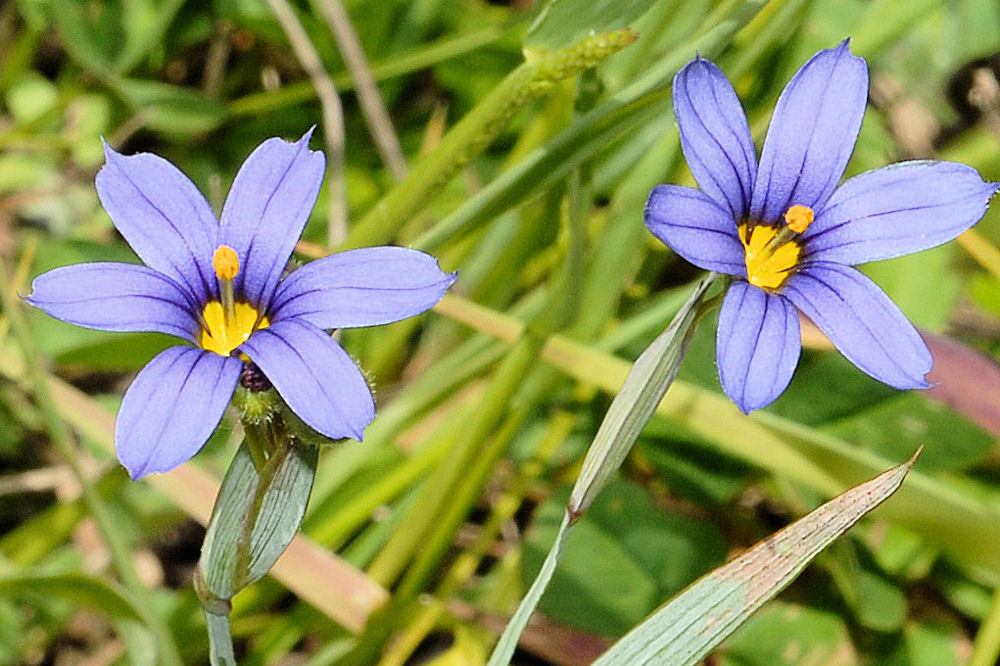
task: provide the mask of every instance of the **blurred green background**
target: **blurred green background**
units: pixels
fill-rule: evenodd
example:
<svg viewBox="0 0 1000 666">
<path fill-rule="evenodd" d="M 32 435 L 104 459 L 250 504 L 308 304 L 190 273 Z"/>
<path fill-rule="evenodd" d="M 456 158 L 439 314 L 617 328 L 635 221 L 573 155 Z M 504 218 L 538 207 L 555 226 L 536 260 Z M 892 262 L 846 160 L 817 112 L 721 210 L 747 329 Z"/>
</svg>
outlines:
<svg viewBox="0 0 1000 666">
<path fill-rule="evenodd" d="M 331 169 L 297 256 L 302 262 L 336 249 L 344 231 L 328 226 L 340 183 L 346 188 L 347 244 L 407 244 L 431 251 L 460 276 L 450 300 L 414 321 L 344 332 L 342 342 L 369 376 L 380 410 L 364 441 L 324 450 L 304 530 L 310 547 L 235 599 L 232 625 L 241 664 L 480 664 L 550 547 L 579 464 L 626 366 L 671 319 L 699 272 L 652 239 L 641 224 L 645 196 L 657 182 L 694 183 L 681 158 L 669 96 L 669 78 L 698 51 L 717 62 L 738 87 L 759 146 L 780 88 L 809 56 L 846 38 L 871 69 L 870 105 L 848 175 L 909 158 L 953 159 L 972 164 L 990 181 L 1000 177 L 1000 8 L 994 0 L 773 0 L 767 3 L 697 0 L 572 3 L 529 32 L 539 1 L 344 0 L 410 173 L 400 183 L 377 147 L 323 1 L 9 0 L 0 6 L 0 254 L 8 292 L 29 294 L 31 277 L 55 266 L 84 261 L 137 261 L 98 203 L 93 181 L 103 161 L 101 137 L 122 153 L 157 152 L 184 170 L 217 210 L 241 161 L 268 136 L 294 139 L 317 124 L 313 148 L 327 150 L 338 134 L 302 56 L 313 50 L 343 103 L 344 168 Z M 709 663 L 728 666 L 992 664 L 1000 634 L 1000 399 L 1000 214 L 994 205 L 972 236 L 931 251 L 864 268 L 932 340 L 939 386 L 930 394 L 896 392 L 863 375 L 813 334 L 789 391 L 763 414 L 744 418 L 720 393 L 714 359 L 714 316 L 701 323 L 678 382 L 615 480 L 583 519 L 514 661 L 521 664 L 585 664 L 687 583 L 842 490 L 926 448 L 904 490 L 832 548 L 720 649 Z M 229 417 L 191 466 L 133 484 L 110 452 L 111 417 L 133 373 L 171 341 L 163 336 L 103 333 L 76 328 L 25 308 L 32 339 L 19 341 L 0 326 L 0 664 L 161 663 L 164 636 L 186 664 L 208 663 L 204 620 L 190 583 L 214 489 L 240 440 L 238 419 Z M 84 475 L 132 556 L 139 586 L 112 564 L 73 469 Z M 639 38 L 622 49 L 571 50 L 580 39 L 630 25 Z M 24 355 L 44 358 L 46 389 L 31 383 Z M 542 345 L 554 334 L 583 345 L 560 357 Z M 290 9 L 304 31 L 304 40 L 276 18 L 275 7 Z M 58 437 L 72 438 L 77 455 L 69 462 L 51 444 Z M 52 393 L 57 415 L 40 408 L 39 389 Z"/>
</svg>

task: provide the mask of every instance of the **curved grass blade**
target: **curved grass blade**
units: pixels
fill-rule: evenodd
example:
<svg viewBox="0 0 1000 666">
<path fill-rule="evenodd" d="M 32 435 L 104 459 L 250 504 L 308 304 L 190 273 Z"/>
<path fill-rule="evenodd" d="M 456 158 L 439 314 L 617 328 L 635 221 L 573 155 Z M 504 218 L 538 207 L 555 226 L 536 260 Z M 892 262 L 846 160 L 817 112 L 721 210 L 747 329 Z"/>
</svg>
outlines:
<svg viewBox="0 0 1000 666">
<path fill-rule="evenodd" d="M 562 523 L 540 571 L 506 627 L 493 651 L 488 666 L 501 666 L 509 662 L 531 615 L 542 597 L 560 560 L 573 525 L 583 514 L 619 467 L 652 415 L 676 376 L 707 291 L 716 279 L 716 274 L 711 273 L 699 283 L 666 330 L 657 337 L 635 362 L 614 399 L 586 455 L 580 475 L 573 488 Z"/>
<path fill-rule="evenodd" d="M 595 666 L 635 665 L 652 663 L 684 666 L 696 663 L 731 634 L 754 612 L 791 582 L 815 556 L 896 491 L 900 486 L 919 454 L 919 449 L 909 461 L 847 491 L 819 507 L 808 515 L 769 537 L 727 564 L 705 575 L 632 630 L 595 662 Z"/>
</svg>

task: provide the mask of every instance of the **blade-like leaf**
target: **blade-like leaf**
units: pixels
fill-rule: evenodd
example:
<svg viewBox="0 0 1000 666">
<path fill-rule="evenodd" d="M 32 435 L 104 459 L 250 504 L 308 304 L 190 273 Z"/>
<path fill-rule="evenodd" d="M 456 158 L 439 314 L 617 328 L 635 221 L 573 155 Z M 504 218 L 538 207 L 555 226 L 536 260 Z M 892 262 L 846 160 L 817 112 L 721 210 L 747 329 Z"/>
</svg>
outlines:
<svg viewBox="0 0 1000 666">
<path fill-rule="evenodd" d="M 716 276 L 712 272 L 702 280 L 666 329 L 637 359 L 612 403 L 588 451 L 581 471 L 568 502 L 566 514 L 539 573 L 502 634 L 490 658 L 489 666 L 500 666 L 509 662 L 530 617 L 544 593 L 561 558 L 573 524 L 583 514 L 619 467 L 676 376 L 701 303 Z"/>
<path fill-rule="evenodd" d="M 279 459 L 272 458 L 268 463 L 278 465 L 266 489 L 259 488 L 261 477 L 254 465 L 245 441 L 238 451 L 221 487 L 206 534 L 199 565 L 206 589 L 220 599 L 228 599 L 243 587 L 265 575 L 292 540 L 301 524 L 312 486 L 319 449 L 311 446 L 295 446 Z M 250 525 L 249 544 L 245 550 L 240 546 Z"/>
<path fill-rule="evenodd" d="M 595 666 L 634 665 L 651 663 L 683 665 L 694 664 L 731 634 L 756 610 L 791 582 L 816 555 L 897 490 L 917 457 L 919 451 L 909 461 L 845 492 L 794 523 L 764 540 L 734 560 L 704 576 L 631 631 L 595 662 Z"/>
<path fill-rule="evenodd" d="M 676 376 L 703 298 L 716 277 L 713 272 L 701 281 L 666 330 L 657 337 L 637 359 L 609 408 L 586 455 L 579 478 L 575 484 L 568 503 L 569 512 L 574 516 L 583 513 L 621 464 L 642 430 L 648 422 Z"/>
</svg>

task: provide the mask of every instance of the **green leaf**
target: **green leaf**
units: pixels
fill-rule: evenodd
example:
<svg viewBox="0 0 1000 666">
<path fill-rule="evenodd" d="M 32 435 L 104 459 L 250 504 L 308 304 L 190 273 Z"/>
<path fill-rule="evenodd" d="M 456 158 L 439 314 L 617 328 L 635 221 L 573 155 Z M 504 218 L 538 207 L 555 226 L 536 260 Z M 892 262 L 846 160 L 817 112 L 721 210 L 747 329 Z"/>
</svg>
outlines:
<svg viewBox="0 0 1000 666">
<path fill-rule="evenodd" d="M 573 523 L 582 516 L 619 467 L 647 423 L 675 377 L 705 294 L 716 278 L 712 272 L 701 281 L 664 332 L 657 337 L 631 368 L 603 420 L 584 460 L 580 474 L 573 487 L 564 516 L 552 545 L 535 580 L 502 634 L 490 658 L 489 666 L 499 666 L 508 662 L 531 615 L 546 589 L 565 548 Z"/>
<path fill-rule="evenodd" d="M 311 491 L 319 450 L 311 446 L 289 446 L 287 453 L 277 452 L 269 460 L 263 474 L 273 474 L 266 487 L 261 487 L 262 476 L 254 466 L 248 444 L 243 441 L 223 481 L 206 534 L 199 563 L 203 586 L 218 599 L 227 600 L 241 589 L 265 575 L 296 534 L 302 521 Z"/>
<path fill-rule="evenodd" d="M 575 525 L 573 537 L 539 607 L 549 617 L 587 631 L 613 636 L 623 633 L 654 609 L 661 599 L 679 591 L 688 583 L 723 561 L 727 547 L 720 533 L 710 525 L 677 514 L 666 514 L 656 507 L 647 492 L 631 482 L 615 480 L 601 493 L 584 518 Z M 540 507 L 525 543 L 523 575 L 529 580 L 539 571 L 548 546 L 554 539 L 565 509 L 565 495 L 558 495 Z"/>
<path fill-rule="evenodd" d="M 40 595 L 44 597 L 58 597 L 77 604 L 100 609 L 113 618 L 142 621 L 144 616 L 124 594 L 101 580 L 84 574 L 66 573 L 65 574 L 43 575 L 23 574 L 0 576 L 0 595 L 6 597 L 11 596 Z"/>
<path fill-rule="evenodd" d="M 764 608 L 745 624 L 720 651 L 720 666 L 808 666 L 818 664 L 830 666 L 853 666 L 859 663 L 858 654 L 851 642 L 849 633 L 843 620 L 834 614 L 797 604 L 786 603 L 776 600 Z"/>
<path fill-rule="evenodd" d="M 535 20 L 529 28 L 524 41 L 524 50 L 530 57 L 533 52 L 542 52 L 560 49 L 578 41 L 590 34 L 614 30 L 626 27 L 643 14 L 654 4 L 656 0 L 549 0 L 542 8 Z"/>
<path fill-rule="evenodd" d="M 141 115 L 146 127 L 172 136 L 187 137 L 206 133 L 218 127 L 226 117 L 227 113 L 225 106 L 192 89 L 149 80 L 125 79 L 116 84 L 119 91 L 137 110 Z"/>
<path fill-rule="evenodd" d="M 899 488 L 915 460 L 915 455 L 911 460 L 843 493 L 789 526 L 756 545 L 739 557 L 703 577 L 631 631 L 595 662 L 595 666 L 634 665 L 653 663 L 683 666 L 696 663 L 738 628 L 750 615 L 792 581 L 815 556 Z"/>
<path fill-rule="evenodd" d="M 921 459 L 921 469 L 927 472 L 959 470 L 970 467 L 988 455 L 993 445 L 993 437 L 943 405 L 930 401 L 918 393 L 909 392 L 896 394 L 891 398 L 826 426 L 824 430 L 838 437 L 858 444 L 890 459 L 900 459 L 917 446 L 927 447 Z M 939 446 L 947 440 L 948 446 Z"/>
<path fill-rule="evenodd" d="M 621 464 L 662 399 L 677 374 L 703 298 L 715 279 L 715 274 L 710 274 L 700 282 L 672 322 L 637 359 L 608 410 L 588 452 L 568 505 L 571 515 L 582 514 Z"/>
<path fill-rule="evenodd" d="M 960 666 L 969 664 L 969 653 L 968 640 L 961 625 L 936 618 L 919 624 L 910 622 L 903 631 L 903 640 L 896 651 L 884 661 L 885 666 Z"/>
</svg>

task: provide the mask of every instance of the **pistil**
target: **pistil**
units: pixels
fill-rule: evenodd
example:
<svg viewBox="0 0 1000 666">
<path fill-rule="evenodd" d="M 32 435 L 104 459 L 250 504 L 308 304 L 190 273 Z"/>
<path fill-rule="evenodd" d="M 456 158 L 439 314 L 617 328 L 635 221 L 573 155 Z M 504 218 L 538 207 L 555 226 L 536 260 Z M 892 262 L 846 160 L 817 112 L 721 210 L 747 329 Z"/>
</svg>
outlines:
<svg viewBox="0 0 1000 666">
<path fill-rule="evenodd" d="M 798 264 L 801 252 L 799 238 L 814 220 L 814 214 L 811 208 L 797 204 L 790 207 L 784 214 L 785 225 L 779 226 L 760 224 L 750 227 L 745 223 L 739 227 L 739 234 L 744 250 L 748 282 L 771 292 L 778 290 Z"/>
<path fill-rule="evenodd" d="M 233 284 L 233 280 L 238 273 L 240 268 L 238 256 L 230 246 L 220 245 L 213 254 L 213 267 L 219 282 L 224 325 L 228 328 L 233 327 L 237 320 Z"/>
</svg>

